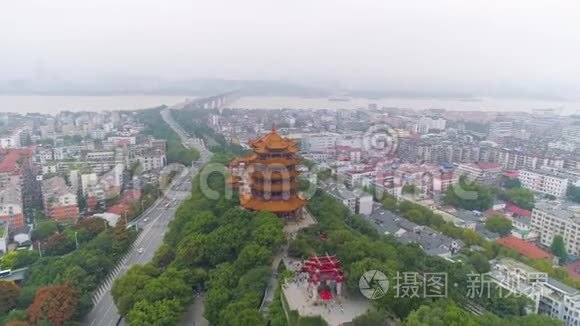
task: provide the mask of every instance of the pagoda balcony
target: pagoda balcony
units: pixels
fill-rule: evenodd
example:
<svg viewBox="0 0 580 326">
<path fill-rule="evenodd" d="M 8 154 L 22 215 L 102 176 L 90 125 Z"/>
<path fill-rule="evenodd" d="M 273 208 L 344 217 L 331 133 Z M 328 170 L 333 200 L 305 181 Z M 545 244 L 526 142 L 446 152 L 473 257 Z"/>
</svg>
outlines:
<svg viewBox="0 0 580 326">
<path fill-rule="evenodd" d="M 263 183 L 261 182 L 257 183 L 253 183 L 251 184 L 251 188 L 259 191 L 272 192 L 280 192 L 293 190 L 298 188 L 298 182 L 294 181 L 290 182 L 274 183 Z"/>
<path fill-rule="evenodd" d="M 279 200 L 275 199 L 264 200 L 264 199 L 258 197 L 246 195 L 240 195 L 240 202 L 244 208 L 252 210 L 256 210 L 261 211 L 266 210 L 275 213 L 290 213 L 295 211 L 301 208 L 306 205 L 306 200 L 298 195 L 285 199 L 280 198 Z"/>
<path fill-rule="evenodd" d="M 287 170 L 285 171 L 256 171 L 252 172 L 251 176 L 252 178 L 261 179 L 279 180 L 284 179 L 291 179 L 295 178 L 300 175 L 300 172 L 295 170 Z"/>
<path fill-rule="evenodd" d="M 293 166 L 298 165 L 301 161 L 301 159 L 295 158 L 272 157 L 271 157 L 269 157 L 262 159 L 258 158 L 252 159 L 252 163 L 256 164 L 260 164 L 266 167 L 270 167 L 274 165 L 282 165 L 287 167 L 289 166 Z"/>
</svg>

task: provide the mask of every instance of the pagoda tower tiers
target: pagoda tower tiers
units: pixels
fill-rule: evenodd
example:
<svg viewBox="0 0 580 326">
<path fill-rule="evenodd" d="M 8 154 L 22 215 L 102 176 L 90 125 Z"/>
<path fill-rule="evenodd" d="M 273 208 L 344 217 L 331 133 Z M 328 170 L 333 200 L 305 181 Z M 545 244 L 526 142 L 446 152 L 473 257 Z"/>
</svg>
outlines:
<svg viewBox="0 0 580 326">
<path fill-rule="evenodd" d="M 239 190 L 240 202 L 241 206 L 251 211 L 269 211 L 281 217 L 295 217 L 300 216 L 301 211 L 307 202 L 298 191 L 298 183 L 295 178 L 300 174 L 296 167 L 301 160 L 297 155 L 298 149 L 296 142 L 278 134 L 274 126 L 268 134 L 257 139 L 249 141 L 250 148 L 253 152 L 247 156 L 235 158 L 230 164 L 230 171 L 231 177 L 227 180 L 233 187 Z"/>
</svg>

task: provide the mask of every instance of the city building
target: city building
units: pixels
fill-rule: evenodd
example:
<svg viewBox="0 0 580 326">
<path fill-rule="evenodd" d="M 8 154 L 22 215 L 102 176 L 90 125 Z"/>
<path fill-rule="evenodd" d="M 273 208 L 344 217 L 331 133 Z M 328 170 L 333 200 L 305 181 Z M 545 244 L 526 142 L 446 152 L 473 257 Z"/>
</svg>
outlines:
<svg viewBox="0 0 580 326">
<path fill-rule="evenodd" d="M 27 137 L 29 137 L 29 130 L 25 128 L 21 128 L 17 127 L 9 131 L 0 137 L 0 148 L 20 148 L 23 144 Z"/>
<path fill-rule="evenodd" d="M 548 148 L 560 150 L 568 152 L 574 152 L 578 146 L 571 142 L 566 142 L 558 141 L 556 142 L 549 142 L 548 144 Z"/>
<path fill-rule="evenodd" d="M 373 199 L 372 195 L 363 191 L 359 189 L 352 190 L 352 191 L 348 189 L 343 185 L 333 183 L 329 183 L 328 185 L 323 186 L 323 189 L 338 200 L 344 205 L 349 208 L 352 213 L 364 215 L 369 215 L 372 213 L 373 205 Z"/>
<path fill-rule="evenodd" d="M 513 121 L 494 121 L 489 124 L 488 138 L 493 140 L 505 137 L 509 137 L 512 136 L 513 125 Z"/>
<path fill-rule="evenodd" d="M 0 221 L 0 252 L 4 254 L 7 253 L 9 236 L 9 226 L 6 222 Z"/>
<path fill-rule="evenodd" d="M 16 228 L 25 225 L 25 219 L 23 209 L 22 195 L 20 187 L 18 184 L 10 184 L 12 183 L 0 187 L 0 220 L 6 225 Z"/>
<path fill-rule="evenodd" d="M 333 150 L 336 146 L 339 135 L 334 133 L 318 133 L 316 134 L 304 134 L 302 138 L 301 145 L 301 150 L 305 152 L 323 152 Z"/>
<path fill-rule="evenodd" d="M 509 235 L 498 240 L 497 242 L 501 245 L 507 248 L 515 250 L 522 255 L 532 259 L 551 259 L 553 255 L 543 250 L 533 243 L 522 239 L 512 235 Z"/>
<path fill-rule="evenodd" d="M 157 149 L 152 148 L 147 151 L 141 152 L 136 158 L 142 167 L 144 171 L 159 170 L 166 166 L 167 162 L 165 152 Z"/>
<path fill-rule="evenodd" d="M 446 126 L 446 120 L 442 118 L 433 118 L 424 116 L 419 119 L 419 122 L 417 126 L 417 130 L 416 132 L 423 134 L 425 134 L 432 130 L 444 130 Z"/>
<path fill-rule="evenodd" d="M 552 243 L 555 235 L 562 235 L 568 254 L 576 256 L 580 255 L 580 211 L 578 207 L 568 203 L 556 204 L 552 202 L 538 202 L 532 211 L 531 226 L 532 230 L 536 231 L 539 235 L 541 245 L 549 248 Z"/>
<path fill-rule="evenodd" d="M 497 163 L 501 164 L 505 170 L 518 170 L 523 169 L 532 170 L 547 167 L 564 168 L 565 162 L 565 156 L 560 156 L 548 155 L 544 153 L 535 153 L 524 149 L 514 148 L 502 148 L 497 155 Z"/>
<path fill-rule="evenodd" d="M 496 163 L 492 163 L 488 162 L 484 163 L 482 162 L 477 163 L 459 164 L 455 170 L 458 175 L 461 176 L 465 175 L 471 180 L 479 184 L 489 185 L 493 185 L 498 183 L 501 175 L 502 170 L 502 166 Z"/>
<path fill-rule="evenodd" d="M 306 205 L 306 201 L 298 191 L 298 183 L 295 178 L 300 174 L 296 167 L 301 160 L 297 155 L 298 150 L 296 142 L 279 135 L 274 126 L 270 133 L 249 142 L 252 153 L 247 156 L 239 157 L 232 162 L 230 172 L 233 176 L 227 180 L 232 184 L 241 184 L 240 199 L 241 206 L 249 210 L 264 211 L 269 211 L 281 217 L 293 217 L 300 216 L 302 208 Z"/>
<path fill-rule="evenodd" d="M 399 242 L 404 243 L 417 243 L 426 254 L 436 256 L 445 257 L 449 257 L 458 252 L 464 245 L 463 241 L 453 239 L 427 226 L 419 225 L 393 213 L 384 209 L 379 203 L 373 203 L 373 208 L 372 212 L 368 218 L 382 234 L 391 235 Z"/>
<path fill-rule="evenodd" d="M 33 208 L 40 207 L 41 201 L 40 184 L 37 179 L 38 172 L 35 165 L 33 164 L 34 154 L 32 149 L 0 149 L 0 189 L 8 187 L 16 187 L 20 192 L 21 201 L 19 205 L 23 214 L 26 219 L 31 219 Z"/>
<path fill-rule="evenodd" d="M 565 197 L 567 192 L 569 182 L 567 178 L 559 176 L 546 170 L 520 170 L 518 172 L 520 181 L 523 187 L 532 191 L 541 193 L 559 198 Z"/>
<path fill-rule="evenodd" d="M 76 193 L 67 186 L 65 181 L 62 177 L 57 176 L 42 181 L 42 191 L 45 216 L 60 222 L 76 222 L 79 216 L 79 211 Z"/>
<path fill-rule="evenodd" d="M 491 270 L 488 274 L 491 280 L 500 287 L 507 290 L 527 297 L 532 300 L 533 304 L 531 308 L 534 313 L 546 315 L 562 321 L 567 326 L 577 326 L 580 322 L 580 291 L 562 283 L 531 267 L 522 263 L 509 258 L 491 261 Z"/>
<path fill-rule="evenodd" d="M 376 170 L 371 167 L 364 167 L 366 168 L 345 171 L 344 173 L 341 173 L 341 176 L 344 177 L 344 182 L 351 188 L 355 187 L 360 186 L 364 178 L 373 178 L 376 174 Z"/>
</svg>

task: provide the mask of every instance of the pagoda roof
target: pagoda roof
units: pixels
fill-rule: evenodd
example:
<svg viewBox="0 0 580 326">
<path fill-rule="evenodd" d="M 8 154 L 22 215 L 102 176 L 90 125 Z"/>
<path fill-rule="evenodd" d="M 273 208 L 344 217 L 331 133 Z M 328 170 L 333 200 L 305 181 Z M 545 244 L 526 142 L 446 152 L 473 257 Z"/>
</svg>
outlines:
<svg viewBox="0 0 580 326">
<path fill-rule="evenodd" d="M 287 200 L 264 200 L 259 198 L 253 197 L 249 195 L 240 195 L 240 202 L 244 208 L 253 210 L 264 211 L 269 211 L 273 213 L 281 213 L 292 212 L 296 210 L 301 208 L 306 205 L 306 200 L 300 196 L 295 196 Z"/>
<path fill-rule="evenodd" d="M 274 126 L 273 126 L 272 130 L 268 133 L 254 140 L 249 141 L 249 144 L 253 151 L 257 153 L 267 153 L 273 151 L 279 151 L 298 152 L 298 148 L 296 146 L 296 142 L 286 137 L 284 137 L 278 134 Z"/>
</svg>

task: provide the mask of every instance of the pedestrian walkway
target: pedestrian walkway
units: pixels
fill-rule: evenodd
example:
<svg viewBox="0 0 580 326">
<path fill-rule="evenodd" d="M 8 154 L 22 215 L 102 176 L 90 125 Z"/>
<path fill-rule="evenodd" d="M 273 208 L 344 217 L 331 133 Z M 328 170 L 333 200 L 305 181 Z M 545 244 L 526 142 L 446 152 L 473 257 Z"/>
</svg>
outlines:
<svg viewBox="0 0 580 326">
<path fill-rule="evenodd" d="M 355 295 L 348 297 L 344 296 L 335 300 L 329 300 L 325 303 L 316 304 L 313 300 L 309 298 L 307 287 L 307 280 L 289 280 L 284 284 L 282 288 L 290 309 L 298 312 L 300 316 L 321 316 L 327 322 L 329 326 L 335 326 L 347 324 L 357 317 L 366 313 L 371 306 L 371 301 L 359 295 Z"/>
</svg>

